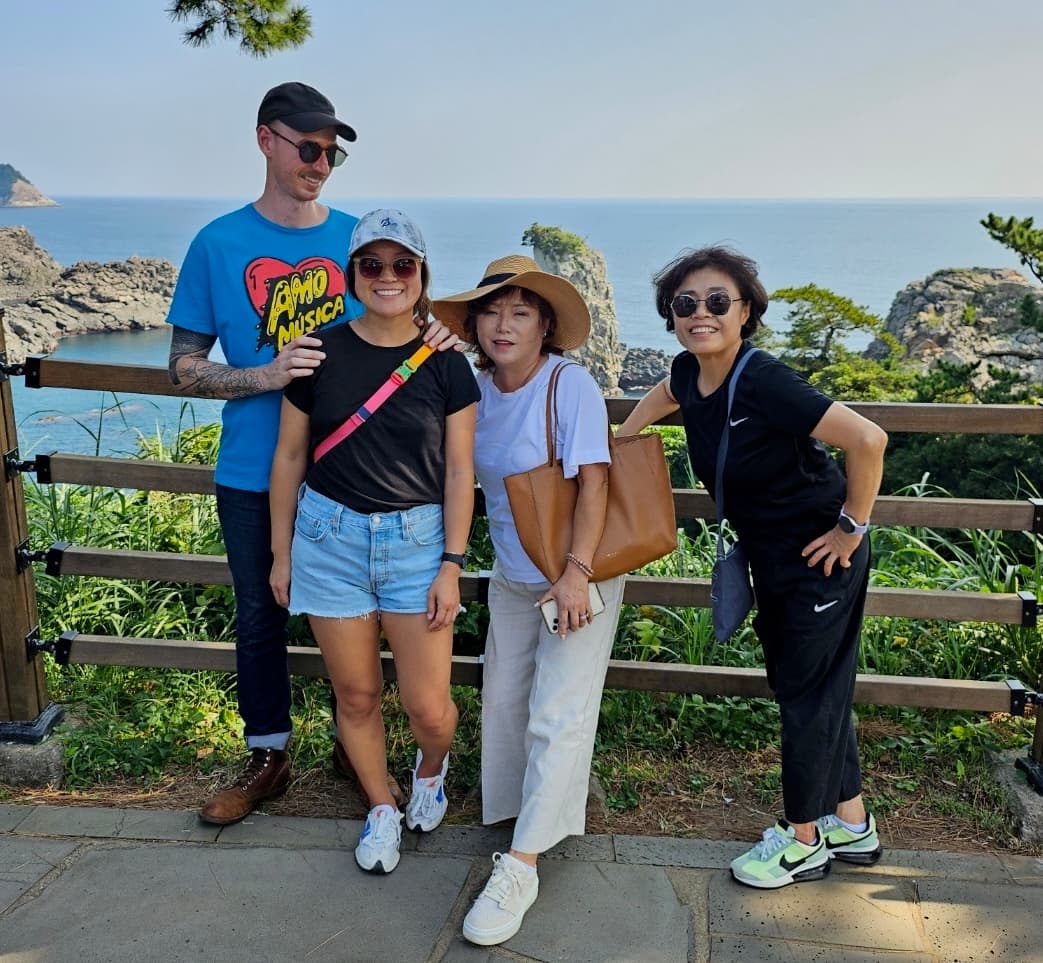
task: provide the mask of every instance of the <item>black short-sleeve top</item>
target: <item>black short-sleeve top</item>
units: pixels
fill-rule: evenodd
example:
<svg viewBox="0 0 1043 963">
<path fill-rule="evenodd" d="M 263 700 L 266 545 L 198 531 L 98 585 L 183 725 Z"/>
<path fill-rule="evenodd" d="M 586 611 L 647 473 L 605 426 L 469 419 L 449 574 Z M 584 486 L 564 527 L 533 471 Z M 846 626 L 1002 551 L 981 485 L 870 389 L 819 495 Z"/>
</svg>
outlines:
<svg viewBox="0 0 1043 963">
<path fill-rule="evenodd" d="M 730 417 L 728 454 L 723 477 L 725 493 L 724 513 L 747 549 L 764 557 L 787 557 L 834 526 L 846 495 L 846 478 L 831 454 L 810 434 L 833 402 L 798 373 L 761 349 L 747 363 L 737 385 Z M 714 497 L 716 458 L 727 410 L 728 380 L 706 398 L 697 389 L 699 366 L 696 356 L 686 351 L 673 359 L 669 389 L 680 404 L 693 472 Z M 736 358 L 736 363 L 751 348 L 745 341 Z"/>
<path fill-rule="evenodd" d="M 359 513 L 402 511 L 423 504 L 442 503 L 444 495 L 446 417 L 478 402 L 480 395 L 471 364 L 460 352 L 436 351 L 374 414 L 318 462 L 310 462 L 305 479 L 309 487 Z M 420 336 L 407 344 L 394 347 L 375 346 L 360 338 L 350 323 L 320 333 L 326 357 L 311 376 L 294 379 L 283 392 L 289 402 L 310 416 L 310 451 L 349 418 L 423 342 Z"/>
</svg>

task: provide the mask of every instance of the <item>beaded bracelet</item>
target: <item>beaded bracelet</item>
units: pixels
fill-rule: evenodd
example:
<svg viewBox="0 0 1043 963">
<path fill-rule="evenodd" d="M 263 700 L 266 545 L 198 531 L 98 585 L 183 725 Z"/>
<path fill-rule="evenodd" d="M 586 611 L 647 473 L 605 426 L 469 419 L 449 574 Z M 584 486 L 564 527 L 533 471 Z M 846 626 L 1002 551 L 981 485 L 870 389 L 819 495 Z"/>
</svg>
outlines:
<svg viewBox="0 0 1043 963">
<path fill-rule="evenodd" d="M 580 559 L 570 551 L 566 556 L 567 562 L 570 562 L 577 566 L 588 578 L 592 578 L 594 573 L 592 567 Z"/>
</svg>

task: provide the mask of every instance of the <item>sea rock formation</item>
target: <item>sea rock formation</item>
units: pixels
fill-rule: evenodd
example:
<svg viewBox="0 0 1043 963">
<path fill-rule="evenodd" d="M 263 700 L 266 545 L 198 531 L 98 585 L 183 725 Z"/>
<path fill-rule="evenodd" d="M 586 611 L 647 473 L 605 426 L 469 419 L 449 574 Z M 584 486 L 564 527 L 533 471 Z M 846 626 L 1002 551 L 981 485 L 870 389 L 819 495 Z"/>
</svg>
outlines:
<svg viewBox="0 0 1043 963">
<path fill-rule="evenodd" d="M 28 230 L 23 227 L 0 228 L 0 303 L 16 300 L 23 300 L 35 294 L 46 292 L 57 282 L 62 270 L 61 265 L 45 250 L 38 245 Z"/>
<path fill-rule="evenodd" d="M 177 267 L 164 260 L 132 257 L 125 261 L 108 263 L 80 262 L 64 270 L 42 249 L 38 247 L 24 228 L 5 228 L 0 230 L 0 303 L 4 310 L 8 360 L 17 363 L 23 361 L 27 354 L 53 352 L 59 339 L 67 335 L 152 328 L 164 324 L 177 277 Z"/>
<path fill-rule="evenodd" d="M 886 322 L 886 329 L 904 348 L 906 358 L 920 363 L 925 370 L 940 361 L 963 364 L 983 361 L 972 377 L 975 388 L 985 387 L 993 380 L 987 371 L 990 365 L 1020 373 L 1032 384 L 1043 384 L 1043 294 L 1043 290 L 1014 269 L 966 268 L 937 271 L 925 279 L 910 283 L 896 295 Z M 866 356 L 879 358 L 887 354 L 882 342 L 874 341 L 866 350 Z M 1034 324 L 1025 322 L 1032 318 L 1040 319 Z"/>
<path fill-rule="evenodd" d="M 0 207 L 24 207 L 57 206 L 56 202 L 44 195 L 33 186 L 22 174 L 9 164 L 0 164 Z"/>
<path fill-rule="evenodd" d="M 576 287 L 590 308 L 592 324 L 590 337 L 585 345 L 573 354 L 592 374 L 606 396 L 619 395 L 624 350 L 619 340 L 619 328 L 614 305 L 614 295 L 602 254 L 589 246 L 579 237 L 556 228 L 547 228 L 534 224 L 524 237 L 533 243 L 534 258 L 542 269 L 565 277 Z"/>
<path fill-rule="evenodd" d="M 661 381 L 669 374 L 670 366 L 674 356 L 658 349 L 646 348 L 632 348 L 626 345 L 623 361 L 623 368 L 619 380 L 619 389 L 626 393 L 643 392 L 649 390 Z"/>
</svg>

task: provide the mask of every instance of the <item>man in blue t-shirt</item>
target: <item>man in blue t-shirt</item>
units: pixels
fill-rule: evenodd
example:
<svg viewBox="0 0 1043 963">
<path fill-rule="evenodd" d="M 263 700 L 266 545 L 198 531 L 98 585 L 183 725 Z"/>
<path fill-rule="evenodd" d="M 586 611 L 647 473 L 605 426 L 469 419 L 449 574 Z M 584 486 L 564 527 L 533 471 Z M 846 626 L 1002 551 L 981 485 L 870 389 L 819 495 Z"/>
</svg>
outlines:
<svg viewBox="0 0 1043 963">
<path fill-rule="evenodd" d="M 337 118 L 333 104 L 316 89 L 301 83 L 283 83 L 266 92 L 257 115 L 256 140 L 267 164 L 264 191 L 255 202 L 216 219 L 198 232 L 185 257 L 167 320 L 173 327 L 169 359 L 170 379 L 186 395 L 224 399 L 221 442 L 215 473 L 217 504 L 236 599 L 236 661 L 238 701 L 250 757 L 238 779 L 205 803 L 199 814 L 204 821 L 223 825 L 241 820 L 261 802 L 282 794 L 291 780 L 287 746 L 291 731 L 289 678 L 286 654 L 286 610 L 277 605 L 269 585 L 271 562 L 268 489 L 271 464 L 277 437 L 283 388 L 295 378 L 309 376 L 324 357 L 320 337 L 324 328 L 361 316 L 363 307 L 347 293 L 345 268 L 350 237 L 358 218 L 319 204 L 319 195 L 332 170 L 348 157 L 337 140 L 356 141 L 355 129 Z M 435 324 L 426 338 L 444 348 L 456 342 Z M 350 765 L 338 742 L 333 756 L 342 775 L 350 775 Z M 218 341 L 225 360 L 210 360 L 210 352 Z"/>
</svg>

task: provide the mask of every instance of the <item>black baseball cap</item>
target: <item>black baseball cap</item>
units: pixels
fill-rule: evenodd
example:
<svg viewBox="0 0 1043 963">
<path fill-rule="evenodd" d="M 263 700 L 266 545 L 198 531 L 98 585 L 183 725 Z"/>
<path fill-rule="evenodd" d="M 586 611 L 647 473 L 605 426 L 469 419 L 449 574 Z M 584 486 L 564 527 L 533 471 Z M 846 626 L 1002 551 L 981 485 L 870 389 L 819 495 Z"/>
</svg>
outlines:
<svg viewBox="0 0 1043 963">
<path fill-rule="evenodd" d="M 306 133 L 330 127 L 336 128 L 337 134 L 346 141 L 353 142 L 357 137 L 355 130 L 335 116 L 335 108 L 328 98 L 312 87 L 299 82 L 287 82 L 270 89 L 263 98 L 258 111 L 257 126 L 267 125 L 274 121 L 281 121 L 295 130 Z"/>
</svg>

